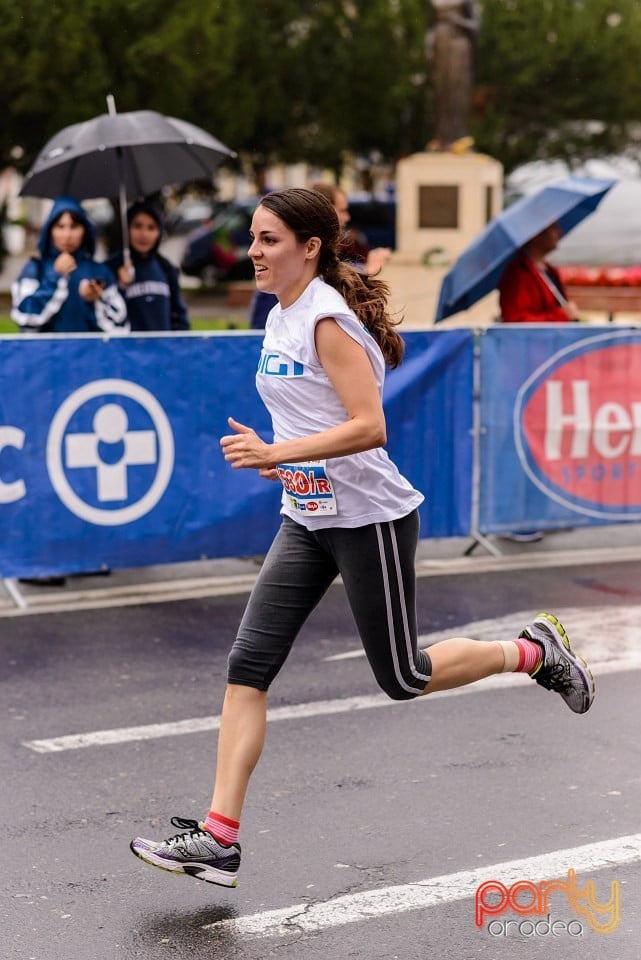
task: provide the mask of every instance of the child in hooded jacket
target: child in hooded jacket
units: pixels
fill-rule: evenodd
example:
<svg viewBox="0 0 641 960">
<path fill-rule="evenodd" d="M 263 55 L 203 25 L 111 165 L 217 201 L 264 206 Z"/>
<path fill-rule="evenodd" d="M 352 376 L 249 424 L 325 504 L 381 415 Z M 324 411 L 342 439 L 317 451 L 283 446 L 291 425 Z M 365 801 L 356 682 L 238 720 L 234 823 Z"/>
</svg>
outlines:
<svg viewBox="0 0 641 960">
<path fill-rule="evenodd" d="M 187 309 L 180 290 L 178 269 L 158 251 L 164 226 L 162 216 L 156 205 L 148 201 L 140 201 L 132 205 L 127 212 L 131 261 L 131 268 L 124 263 L 124 255 L 121 251 L 110 257 L 107 263 L 116 275 L 121 289 L 125 297 L 131 330 L 135 332 L 190 330 Z"/>
<path fill-rule="evenodd" d="M 78 201 L 71 197 L 57 198 L 42 228 L 38 243 L 39 257 L 33 257 L 26 263 L 12 287 L 12 318 L 24 331 L 47 333 L 125 332 L 129 330 L 125 301 L 118 290 L 114 275 L 107 265 L 94 261 L 95 233 L 90 219 Z"/>
</svg>

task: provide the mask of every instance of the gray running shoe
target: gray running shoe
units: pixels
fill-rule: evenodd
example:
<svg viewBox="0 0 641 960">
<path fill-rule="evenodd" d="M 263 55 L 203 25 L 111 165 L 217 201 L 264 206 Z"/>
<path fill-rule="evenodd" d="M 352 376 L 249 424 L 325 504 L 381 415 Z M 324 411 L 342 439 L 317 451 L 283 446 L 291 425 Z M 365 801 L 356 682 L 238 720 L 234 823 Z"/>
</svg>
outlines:
<svg viewBox="0 0 641 960">
<path fill-rule="evenodd" d="M 137 857 L 150 864 L 175 873 L 183 873 L 198 879 L 228 887 L 236 887 L 241 855 L 241 849 L 238 842 L 227 846 L 221 844 L 195 820 L 173 817 L 171 821 L 172 825 L 185 831 L 164 841 L 156 842 L 137 837 L 131 842 L 130 849 Z"/>
<path fill-rule="evenodd" d="M 543 612 L 538 614 L 534 621 L 523 629 L 518 637 L 539 643 L 543 650 L 543 662 L 531 675 L 543 688 L 559 693 L 572 711 L 579 714 L 587 712 L 593 701 L 595 693 L 595 682 L 586 661 L 572 652 L 568 635 L 559 620 L 550 613 Z"/>
</svg>

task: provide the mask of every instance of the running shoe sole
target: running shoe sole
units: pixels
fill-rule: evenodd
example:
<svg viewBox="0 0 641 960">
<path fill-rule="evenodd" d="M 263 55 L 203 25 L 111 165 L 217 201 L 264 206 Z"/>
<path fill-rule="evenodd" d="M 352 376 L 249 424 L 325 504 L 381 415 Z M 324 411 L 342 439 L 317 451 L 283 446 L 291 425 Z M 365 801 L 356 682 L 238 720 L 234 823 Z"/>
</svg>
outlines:
<svg viewBox="0 0 641 960">
<path fill-rule="evenodd" d="M 593 675 L 586 661 L 572 650 L 569 637 L 561 622 L 552 613 L 540 612 L 533 622 L 533 626 L 541 625 L 541 621 L 545 621 L 545 631 L 550 630 L 551 636 L 547 639 L 570 659 L 573 665 L 581 677 L 584 685 L 585 704 L 582 709 L 572 711 L 581 714 L 587 712 L 593 702 L 596 688 Z M 536 673 L 532 678 L 536 680 Z"/>
<path fill-rule="evenodd" d="M 196 862 L 179 863 L 156 855 L 152 849 L 143 852 L 135 847 L 135 841 L 131 841 L 130 846 L 131 852 L 144 862 L 163 870 L 178 875 L 187 875 L 203 881 L 231 888 L 236 887 L 237 883 L 237 874 L 218 869 L 209 865 Z"/>
</svg>

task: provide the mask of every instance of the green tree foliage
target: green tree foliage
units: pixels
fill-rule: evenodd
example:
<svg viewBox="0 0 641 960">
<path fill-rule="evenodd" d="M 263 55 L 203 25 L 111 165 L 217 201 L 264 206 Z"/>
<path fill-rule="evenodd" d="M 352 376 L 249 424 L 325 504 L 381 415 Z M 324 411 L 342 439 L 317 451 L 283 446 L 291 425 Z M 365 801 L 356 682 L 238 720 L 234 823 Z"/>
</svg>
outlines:
<svg viewBox="0 0 641 960">
<path fill-rule="evenodd" d="M 641 4 L 636 0 L 492 0 L 483 4 L 483 19 L 478 59 L 476 110 L 474 129 L 478 147 L 500 158 L 508 171 L 520 163 L 539 158 L 560 157 L 572 165 L 590 156 L 638 149 L 641 78 L 638 68 L 641 46 Z"/>
<path fill-rule="evenodd" d="M 319 163 L 337 167 L 344 153 L 367 155 L 377 152 L 388 159 L 422 148 L 427 138 L 425 79 L 425 62 L 422 39 L 426 28 L 426 8 L 424 0 L 350 0 L 317 0 L 311 7 L 300 46 L 306 68 L 301 80 L 304 96 L 300 105 L 301 126 L 298 141 L 306 145 L 309 156 Z"/>
<path fill-rule="evenodd" d="M 0 140 L 0 163 L 7 161 L 12 147 L 22 146 L 26 168 L 47 139 L 62 127 L 106 111 L 106 94 L 114 93 L 118 110 L 153 109 L 192 121 L 210 131 L 259 167 L 275 160 L 308 162 L 339 170 L 346 156 L 376 155 L 391 160 L 423 148 L 432 134 L 431 86 L 424 49 L 425 33 L 433 10 L 427 0 L 159 0 L 4 0 L 0 29 L 0 87 L 4 109 Z M 484 0 L 471 130 L 478 148 L 499 158 L 508 169 L 535 157 L 561 156 L 573 160 L 634 146 L 641 84 L 638 66 L 641 41 L 641 4 L 636 0 Z"/>
<path fill-rule="evenodd" d="M 99 35 L 86 27 L 96 0 L 87 0 L 84 5 L 75 6 L 70 3 L 52 3 L 48 0 L 33 0 L 28 4 L 15 0 L 4 0 L 0 22 L 0 89 L 2 93 L 3 123 L 0 132 L 0 155 L 4 161 L 11 147 L 18 145 L 24 147 L 27 161 L 50 135 L 60 128 L 88 116 L 86 104 L 96 102 L 103 89 L 104 75 Z"/>
</svg>

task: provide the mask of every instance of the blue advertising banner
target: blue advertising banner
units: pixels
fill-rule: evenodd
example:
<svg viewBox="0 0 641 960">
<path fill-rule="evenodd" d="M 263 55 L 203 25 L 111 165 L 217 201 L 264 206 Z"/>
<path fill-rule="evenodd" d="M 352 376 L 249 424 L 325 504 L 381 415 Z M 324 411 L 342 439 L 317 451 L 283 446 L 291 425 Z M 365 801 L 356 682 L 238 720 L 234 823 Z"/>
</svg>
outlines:
<svg viewBox="0 0 641 960">
<path fill-rule="evenodd" d="M 218 438 L 229 431 L 225 417 L 231 415 L 269 437 L 270 420 L 256 398 L 253 382 L 260 351 L 260 337 L 228 335 L 224 337 L 45 337 L 1 339 L 0 356 L 3 390 L 0 400 L 0 568 L 4 576 L 128 566 L 257 552 L 268 544 L 278 523 L 278 488 L 251 471 L 231 471 L 220 453 Z"/>
<path fill-rule="evenodd" d="M 480 533 L 497 533 L 518 529 L 547 529 L 641 520 L 641 331 L 625 328 L 607 329 L 578 325 L 547 324 L 506 326 L 488 329 L 481 336 L 481 408 L 479 526 Z"/>
<path fill-rule="evenodd" d="M 279 524 L 280 485 L 263 479 L 255 471 L 231 469 L 220 454 L 219 437 L 228 432 L 227 417 L 231 415 L 271 441 L 271 423 L 254 386 L 262 339 L 259 334 L 227 333 L 223 334 L 154 335 L 105 338 L 98 336 L 59 337 L 42 335 L 0 338 L 0 371 L 3 387 L 0 403 L 0 575 L 7 577 L 77 572 L 229 556 L 246 556 L 265 552 Z M 472 335 L 466 331 L 441 331 L 433 334 L 407 334 L 407 363 L 390 374 L 386 395 L 390 452 L 404 473 L 428 495 L 423 518 L 423 536 L 447 536 L 469 527 L 470 486 L 467 465 L 471 460 L 469 429 L 471 399 Z"/>
<path fill-rule="evenodd" d="M 388 373 L 384 393 L 384 405 L 388 430 L 387 450 L 402 472 L 426 497 L 420 509 L 422 538 L 468 536 L 471 524 L 473 442 L 473 390 L 474 330 L 460 329 L 413 332 L 405 335 L 406 351 L 403 365 Z"/>
</svg>

